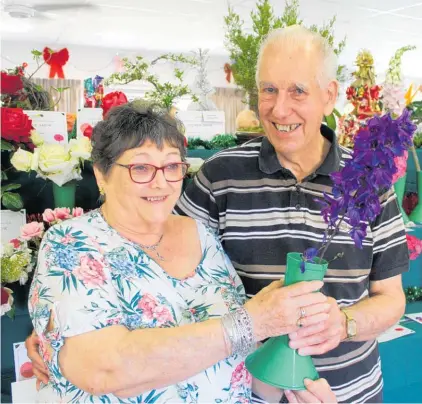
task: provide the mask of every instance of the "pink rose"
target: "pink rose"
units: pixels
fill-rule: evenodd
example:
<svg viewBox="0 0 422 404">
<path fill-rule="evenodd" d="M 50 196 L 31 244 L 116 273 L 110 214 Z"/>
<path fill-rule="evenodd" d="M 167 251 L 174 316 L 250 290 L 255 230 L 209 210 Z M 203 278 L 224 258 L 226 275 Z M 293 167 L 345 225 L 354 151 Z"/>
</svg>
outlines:
<svg viewBox="0 0 422 404">
<path fill-rule="evenodd" d="M 65 220 L 69 218 L 70 218 L 70 209 L 68 208 L 56 208 L 54 211 L 55 218 L 58 220 Z"/>
<path fill-rule="evenodd" d="M 88 254 L 81 256 L 80 262 L 80 266 L 74 269 L 73 273 L 76 277 L 78 279 L 85 283 L 95 287 L 103 285 L 106 281 L 106 277 L 104 271 L 104 267 L 103 263 L 97 260 Z"/>
<path fill-rule="evenodd" d="M 44 213 L 42 215 L 44 221 L 48 223 L 51 223 L 55 221 L 56 219 L 54 212 L 52 209 L 45 209 Z"/>
<path fill-rule="evenodd" d="M 417 259 L 418 257 L 422 252 L 422 240 L 421 240 L 416 237 L 415 236 L 406 234 L 406 237 L 409 251 L 410 259 L 413 260 Z"/>
<path fill-rule="evenodd" d="M 244 362 L 241 362 L 236 368 L 232 374 L 231 381 L 231 386 L 233 387 L 237 387 L 240 385 L 244 385 L 246 386 L 251 384 L 252 380 L 251 374 L 248 371 L 245 366 Z"/>
<path fill-rule="evenodd" d="M 44 230 L 44 225 L 43 223 L 35 222 L 31 222 L 21 227 L 21 235 L 22 239 L 27 240 L 29 240 L 35 237 L 37 237 L 41 238 Z"/>
<path fill-rule="evenodd" d="M 74 217 L 78 217 L 83 215 L 84 213 L 83 209 L 79 207 L 75 208 L 73 208 L 72 212 L 72 216 Z"/>
</svg>

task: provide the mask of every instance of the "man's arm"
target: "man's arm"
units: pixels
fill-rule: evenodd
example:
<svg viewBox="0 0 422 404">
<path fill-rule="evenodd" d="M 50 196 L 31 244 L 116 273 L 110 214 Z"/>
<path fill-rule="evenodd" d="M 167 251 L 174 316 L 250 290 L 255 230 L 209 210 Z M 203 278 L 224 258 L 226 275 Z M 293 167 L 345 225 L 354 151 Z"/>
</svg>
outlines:
<svg viewBox="0 0 422 404">
<path fill-rule="evenodd" d="M 382 211 L 374 222 L 371 227 L 373 242 L 373 258 L 370 276 L 369 297 L 351 306 L 347 307 L 347 311 L 357 324 L 357 334 L 352 341 L 365 341 L 374 339 L 384 331 L 395 324 L 403 315 L 405 308 L 405 296 L 402 288 L 401 273 L 407 271 L 409 266 L 409 256 L 403 220 L 399 209 L 394 191 L 390 190 L 380 197 Z M 299 350 L 299 354 L 310 355 L 316 355 L 325 353 L 337 347 L 339 343 L 347 338 L 345 314 L 340 309 L 335 299 L 328 298 L 331 305 L 330 316 L 326 322 L 314 327 L 306 327 L 290 335 L 290 346 Z"/>
</svg>

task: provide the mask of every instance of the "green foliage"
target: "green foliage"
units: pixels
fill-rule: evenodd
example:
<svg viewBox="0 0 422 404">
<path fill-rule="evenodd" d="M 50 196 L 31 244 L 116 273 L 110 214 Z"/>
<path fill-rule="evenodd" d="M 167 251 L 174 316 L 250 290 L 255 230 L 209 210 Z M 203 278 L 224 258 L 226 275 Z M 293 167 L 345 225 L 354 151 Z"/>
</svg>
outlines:
<svg viewBox="0 0 422 404">
<path fill-rule="evenodd" d="M 9 192 L 18 189 L 22 186 L 19 184 L 8 184 L 6 185 L 1 187 L 1 202 L 3 206 L 7 209 L 13 210 L 17 211 L 23 208 L 23 203 L 21 198 L 19 194 L 14 192 Z"/>
<path fill-rule="evenodd" d="M 406 107 L 412 112 L 411 119 L 414 123 L 418 125 L 418 124 L 422 123 L 422 101 L 415 101 L 410 104 Z"/>
<path fill-rule="evenodd" d="M 417 132 L 419 133 L 416 133 L 413 139 L 413 141 L 415 148 L 422 148 L 422 132 Z"/>
<path fill-rule="evenodd" d="M 199 149 L 214 150 L 218 150 L 225 149 L 236 146 L 236 142 L 237 136 L 230 134 L 222 134 L 214 136 L 210 141 L 201 139 L 198 137 L 192 138 L 188 138 L 188 149 L 191 150 Z"/>
<path fill-rule="evenodd" d="M 257 107 L 258 92 L 256 86 L 255 76 L 260 44 L 267 34 L 274 29 L 295 25 L 299 25 L 303 23 L 299 15 L 299 0 L 294 0 L 286 1 L 283 15 L 280 17 L 275 16 L 274 11 L 269 0 L 259 0 L 256 4 L 256 10 L 251 12 L 252 28 L 252 33 L 248 33 L 244 28 L 244 22 L 239 15 L 234 12 L 233 8 L 229 7 L 228 14 L 225 18 L 226 31 L 225 36 L 225 44 L 226 48 L 229 52 L 232 62 L 231 66 L 235 82 L 246 91 L 250 108 L 256 111 Z M 334 32 L 334 26 L 336 19 L 334 16 L 329 22 L 319 27 L 315 25 L 311 26 L 310 29 L 321 34 L 329 43 L 333 47 L 336 54 L 340 54 L 343 50 L 345 46 L 345 38 L 335 47 Z M 344 66 L 339 66 L 338 75 L 342 74 L 344 70 Z"/>
<path fill-rule="evenodd" d="M 211 141 L 211 148 L 214 149 L 224 149 L 237 146 L 236 145 L 236 136 L 235 136 L 231 134 L 219 134 L 221 135 L 216 135 Z"/>
<path fill-rule="evenodd" d="M 186 95 L 190 95 L 193 101 L 197 101 L 197 98 L 192 93 L 188 86 L 183 84 L 184 71 L 177 67 L 173 69 L 175 83 L 167 82 L 161 83 L 158 76 L 150 72 L 154 65 L 161 61 L 183 64 L 193 66 L 197 64 L 195 58 L 183 56 L 182 54 L 178 55 L 169 53 L 162 55 L 150 62 L 146 60 L 141 56 L 137 56 L 133 62 L 127 58 L 123 58 L 124 72 L 118 73 L 114 73 L 104 81 L 105 85 L 116 84 L 127 84 L 131 82 L 140 80 L 148 82 L 153 86 L 153 90 L 146 93 L 146 99 L 168 110 L 171 108 L 176 100 Z"/>
<path fill-rule="evenodd" d="M 13 145 L 12 144 L 8 142 L 3 139 L 1 139 L 1 151 L 13 151 L 14 149 Z"/>
</svg>

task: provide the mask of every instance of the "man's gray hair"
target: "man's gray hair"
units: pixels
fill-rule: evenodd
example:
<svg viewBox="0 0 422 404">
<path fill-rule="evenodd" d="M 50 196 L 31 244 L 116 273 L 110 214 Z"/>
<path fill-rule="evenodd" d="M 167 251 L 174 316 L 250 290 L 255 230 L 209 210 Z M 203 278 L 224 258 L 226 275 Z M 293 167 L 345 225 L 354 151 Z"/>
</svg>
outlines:
<svg viewBox="0 0 422 404">
<path fill-rule="evenodd" d="M 295 25 L 284 28 L 281 28 L 273 30 L 268 34 L 261 44 L 257 62 L 256 77 L 256 82 L 259 87 L 259 70 L 264 52 L 267 46 L 275 44 L 285 44 L 292 48 L 303 47 L 309 47 L 313 49 L 321 55 L 321 61 L 320 72 L 318 75 L 318 80 L 321 87 L 325 87 L 330 82 L 336 79 L 337 69 L 337 57 L 329 43 L 319 34 L 299 25 Z"/>
</svg>

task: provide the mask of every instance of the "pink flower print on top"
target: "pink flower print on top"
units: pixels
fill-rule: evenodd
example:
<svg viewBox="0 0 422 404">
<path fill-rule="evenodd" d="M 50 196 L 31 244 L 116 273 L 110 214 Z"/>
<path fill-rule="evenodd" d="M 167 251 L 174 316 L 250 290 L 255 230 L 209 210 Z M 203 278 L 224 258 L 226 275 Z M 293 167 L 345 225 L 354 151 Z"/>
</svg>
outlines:
<svg viewBox="0 0 422 404">
<path fill-rule="evenodd" d="M 85 255 L 82 255 L 80 259 L 80 266 L 73 270 L 73 274 L 81 281 L 86 285 L 95 287 L 103 285 L 106 281 L 106 277 L 104 271 L 104 267 L 103 263 L 99 261 L 94 258 L 89 254 Z"/>
<path fill-rule="evenodd" d="M 155 307 L 153 314 L 154 319 L 157 321 L 157 326 L 160 326 L 173 321 L 173 317 L 169 310 L 166 306 L 162 305 Z"/>
<path fill-rule="evenodd" d="M 145 317 L 145 319 L 149 321 L 153 320 L 154 316 L 153 314 L 154 310 L 158 305 L 158 303 L 156 299 L 151 295 L 147 293 L 142 296 L 138 303 L 138 307 L 141 311 L 142 309 L 143 314 Z"/>
<path fill-rule="evenodd" d="M 236 388 L 243 385 L 244 386 L 248 386 L 252 383 L 252 379 L 251 375 L 247 369 L 246 370 L 245 364 L 246 363 L 242 362 L 236 368 L 232 374 L 231 380 L 231 384 L 230 382 L 232 388 Z"/>
</svg>

